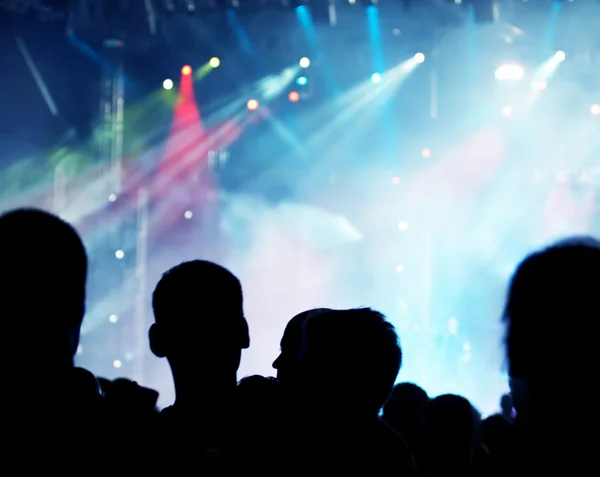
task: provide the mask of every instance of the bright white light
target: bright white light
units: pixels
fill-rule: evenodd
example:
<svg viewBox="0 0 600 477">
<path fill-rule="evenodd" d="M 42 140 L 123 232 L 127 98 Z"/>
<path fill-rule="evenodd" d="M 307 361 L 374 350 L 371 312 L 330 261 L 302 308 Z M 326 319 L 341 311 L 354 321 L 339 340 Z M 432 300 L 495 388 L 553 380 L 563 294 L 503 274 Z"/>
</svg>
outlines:
<svg viewBox="0 0 600 477">
<path fill-rule="evenodd" d="M 400 264 L 396 266 L 395 271 L 400 274 L 402 274 L 404 271 L 404 266 Z"/>
<path fill-rule="evenodd" d="M 122 367 L 122 362 L 119 360 L 114 360 L 113 363 L 113 367 L 118 369 Z"/>
<path fill-rule="evenodd" d="M 125 255 L 125 254 L 123 250 L 117 250 L 115 253 L 115 257 L 118 259 L 123 259 Z"/>
<path fill-rule="evenodd" d="M 170 90 L 173 88 L 174 84 L 172 80 L 170 79 L 165 79 L 163 82 L 163 88 L 166 90 Z"/>
<path fill-rule="evenodd" d="M 189 210 L 188 210 L 184 212 L 184 218 L 189 220 L 190 219 L 193 217 L 193 212 Z"/>
<path fill-rule="evenodd" d="M 409 230 L 408 229 L 408 223 L 405 221 L 400 221 L 397 226 L 398 230 L 403 231 Z"/>
<path fill-rule="evenodd" d="M 501 113 L 503 117 L 511 117 L 513 113 L 513 108 L 509 106 L 506 106 L 502 108 Z"/>
<path fill-rule="evenodd" d="M 109 195 L 108 200 L 111 202 L 115 202 L 117 199 L 117 195 L 113 193 Z"/>
<path fill-rule="evenodd" d="M 560 62 L 564 61 L 566 58 L 566 53 L 563 51 L 557 51 L 554 56 L 555 56 L 556 60 Z"/>
<path fill-rule="evenodd" d="M 459 325 L 458 320 L 454 317 L 450 317 L 448 320 L 447 328 L 449 333 L 453 335 L 457 335 L 458 333 Z"/>
<path fill-rule="evenodd" d="M 117 323 L 118 319 L 117 315 L 115 314 L 111 314 L 109 317 L 109 322 L 115 324 L 113 323 Z"/>
<path fill-rule="evenodd" d="M 420 64 L 424 62 L 425 60 L 425 56 L 423 53 L 419 52 L 414 55 L 414 59 L 416 63 Z"/>
<path fill-rule="evenodd" d="M 371 81 L 376 84 L 380 83 L 381 81 L 381 75 L 378 73 L 374 73 L 371 77 Z"/>
<path fill-rule="evenodd" d="M 421 151 L 421 156 L 426 159 L 431 157 L 432 155 L 431 149 L 425 148 Z"/>
<path fill-rule="evenodd" d="M 495 72 L 495 78 L 499 81 L 519 81 L 523 79 L 525 75 L 525 70 L 521 65 L 515 64 L 505 64 L 497 68 Z"/>
<path fill-rule="evenodd" d="M 299 63 L 300 67 L 304 68 L 308 68 L 310 66 L 310 62 L 309 58 L 305 57 L 304 57 L 300 59 Z"/>
<path fill-rule="evenodd" d="M 600 104 L 593 104 L 590 109 L 590 113 L 595 116 L 600 116 Z"/>
<path fill-rule="evenodd" d="M 532 88 L 536 91 L 543 91 L 547 89 L 548 85 L 546 81 L 544 80 L 535 80 L 533 81 L 532 82 Z"/>
</svg>

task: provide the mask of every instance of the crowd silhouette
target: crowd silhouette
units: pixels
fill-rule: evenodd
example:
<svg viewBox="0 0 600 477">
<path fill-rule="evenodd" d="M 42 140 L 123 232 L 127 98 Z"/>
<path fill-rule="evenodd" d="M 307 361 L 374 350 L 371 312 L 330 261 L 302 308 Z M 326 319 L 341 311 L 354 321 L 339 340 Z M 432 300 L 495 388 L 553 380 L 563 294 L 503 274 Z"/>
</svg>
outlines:
<svg viewBox="0 0 600 477">
<path fill-rule="evenodd" d="M 127 379 L 106 380 L 74 365 L 86 300 L 87 252 L 76 230 L 68 223 L 41 209 L 17 209 L 0 216 L 0 246 L 4 401 L 5 467 L 11 473 L 59 471 L 66 475 L 84 472 L 227 475 L 234 474 L 321 475 L 502 475 L 550 472 L 573 475 L 590 473 L 596 440 L 585 435 L 587 428 L 595 429 L 595 393 L 565 385 L 565 376 L 577 383 L 595 379 L 596 275 L 600 269 L 600 242 L 588 237 L 574 237 L 525 256 L 509 282 L 503 319 L 511 393 L 500 397 L 500 413 L 484 419 L 465 397 L 450 394 L 433 397 L 414 383 L 395 384 L 403 359 L 399 336 L 382 314 L 369 308 L 338 310 L 324 308 L 305 311 L 290 320 L 281 339 L 281 353 L 273 363 L 277 377 L 251 376 L 239 380 L 238 371 L 244 349 L 249 348 L 252 326 L 244 316 L 242 283 L 227 269 L 210 261 L 196 260 L 180 264 L 164 273 L 151 296 L 155 321 L 149 329 L 149 350 L 168 361 L 175 385 L 175 402 L 164 410 L 157 410 L 158 393 Z"/>
</svg>

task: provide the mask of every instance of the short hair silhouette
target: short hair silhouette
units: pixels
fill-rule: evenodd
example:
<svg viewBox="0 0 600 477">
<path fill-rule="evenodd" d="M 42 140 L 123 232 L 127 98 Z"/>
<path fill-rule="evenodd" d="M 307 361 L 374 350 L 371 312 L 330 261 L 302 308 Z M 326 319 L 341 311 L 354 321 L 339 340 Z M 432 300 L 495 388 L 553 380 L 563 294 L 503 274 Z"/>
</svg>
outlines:
<svg viewBox="0 0 600 477">
<path fill-rule="evenodd" d="M 429 459 L 435 460 L 442 456 L 468 460 L 472 458 L 475 447 L 481 438 L 481 416 L 466 398 L 452 394 L 444 394 L 430 400 L 426 408 L 424 430 L 426 451 L 431 452 Z M 438 462 L 431 462 L 434 466 L 448 464 L 442 459 Z"/>
<path fill-rule="evenodd" d="M 194 260 L 177 265 L 162 275 L 153 293 L 152 302 L 156 323 L 151 327 L 150 334 L 152 351 L 158 356 L 164 357 L 174 353 L 228 352 L 233 348 L 239 350 L 248 348 L 249 344 L 248 326 L 243 313 L 243 294 L 240 282 L 229 270 L 212 262 L 201 260 Z M 197 346 L 193 349 L 181 350 L 179 344 L 182 340 L 194 342 Z"/>
<path fill-rule="evenodd" d="M 302 368 L 309 381 L 331 397 L 342 390 L 346 391 L 336 406 L 349 406 L 358 414 L 366 414 L 377 413 L 383 405 L 391 392 L 402 362 L 402 353 L 395 329 L 380 312 L 367 308 L 326 311 L 310 318 L 305 324 L 303 349 L 301 353 Z"/>
<path fill-rule="evenodd" d="M 324 308 L 318 308 L 305 311 L 298 314 L 291 319 L 286 326 L 280 344 L 280 354 L 273 363 L 273 368 L 277 370 L 277 378 L 280 380 L 292 380 L 298 377 L 298 363 L 299 357 L 302 347 L 304 328 L 305 323 L 309 318 L 331 310 Z"/>
<path fill-rule="evenodd" d="M 574 237 L 557 243 L 526 257 L 519 265 L 510 282 L 504 317 L 507 324 L 506 345 L 510 376 L 518 378 L 541 378 L 555 382 L 556 366 L 549 358 L 560 353 L 558 358 L 570 372 L 579 370 L 589 362 L 594 349 L 595 334 L 583 331 L 582 326 L 596 321 L 599 311 L 597 296 L 600 279 L 600 242 L 590 237 Z"/>
<path fill-rule="evenodd" d="M 88 263 L 85 248 L 78 234 L 72 226 L 55 215 L 42 210 L 29 208 L 12 210 L 0 216 L 0 270 L 4 277 L 0 292 L 2 296 L 0 313 L 4 314 L 3 327 L 15 341 L 15 346 L 22 345 L 25 339 L 30 342 L 29 358 L 43 357 L 42 361 L 38 360 L 38 365 L 55 365 L 55 360 L 72 365 L 72 360 L 78 346 L 80 329 L 85 311 L 86 280 Z"/>
</svg>

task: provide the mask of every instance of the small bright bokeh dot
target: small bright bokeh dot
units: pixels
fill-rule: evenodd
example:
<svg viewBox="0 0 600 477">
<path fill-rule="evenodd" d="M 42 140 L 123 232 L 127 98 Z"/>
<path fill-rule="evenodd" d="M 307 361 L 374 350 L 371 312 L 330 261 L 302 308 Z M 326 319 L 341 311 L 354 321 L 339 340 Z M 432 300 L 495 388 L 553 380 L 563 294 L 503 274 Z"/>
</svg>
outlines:
<svg viewBox="0 0 600 477">
<path fill-rule="evenodd" d="M 304 57 L 300 59 L 299 63 L 300 67 L 304 68 L 308 68 L 310 66 L 310 62 L 309 58 L 305 57 Z"/>
<path fill-rule="evenodd" d="M 174 84 L 172 80 L 170 79 L 165 79 L 162 85 L 165 90 L 170 90 L 173 88 Z"/>
<path fill-rule="evenodd" d="M 123 259 L 125 255 L 124 251 L 119 249 L 115 253 L 115 257 L 118 259 Z"/>
<path fill-rule="evenodd" d="M 590 109 L 590 113 L 595 116 L 600 116 L 600 104 L 593 104 Z"/>
<path fill-rule="evenodd" d="M 190 210 L 186 210 L 184 213 L 184 218 L 188 220 L 192 219 L 193 217 L 193 212 Z"/>
<path fill-rule="evenodd" d="M 209 62 L 209 65 L 213 68 L 217 68 L 219 65 L 220 67 L 220 59 L 216 57 L 212 57 Z"/>
<path fill-rule="evenodd" d="M 117 195 L 113 193 L 114 194 L 110 194 L 108 198 L 109 202 L 115 202 L 117 199 Z"/>
<path fill-rule="evenodd" d="M 408 223 L 405 221 L 400 221 L 397 226 L 398 230 L 403 231 L 409 230 L 408 229 Z"/>
<path fill-rule="evenodd" d="M 378 73 L 373 73 L 371 77 L 371 81 L 376 84 L 380 83 L 381 81 L 381 75 Z"/>
<path fill-rule="evenodd" d="M 187 65 L 184 65 L 181 70 L 181 74 L 185 76 L 189 76 L 192 72 L 192 70 L 191 66 Z"/>
<path fill-rule="evenodd" d="M 254 99 L 250 99 L 247 103 L 247 109 L 251 111 L 257 110 L 259 105 L 258 101 Z"/>
<path fill-rule="evenodd" d="M 296 83 L 301 86 L 303 86 L 307 84 L 308 83 L 308 79 L 306 77 L 302 76 L 296 79 Z"/>
<path fill-rule="evenodd" d="M 420 64 L 424 62 L 425 60 L 425 56 L 423 53 L 419 52 L 414 55 L 414 59 L 416 63 Z"/>
<path fill-rule="evenodd" d="M 501 113 L 503 117 L 511 117 L 513 114 L 513 108 L 509 106 L 506 106 L 502 108 Z"/>
<path fill-rule="evenodd" d="M 113 361 L 113 367 L 118 369 L 122 367 L 122 363 L 119 359 Z"/>
<path fill-rule="evenodd" d="M 430 158 L 432 155 L 432 151 L 429 149 L 427 148 L 423 148 L 421 152 L 421 157 L 424 158 Z"/>
<path fill-rule="evenodd" d="M 295 91 L 291 91 L 288 96 L 288 99 L 292 102 L 298 102 L 300 98 L 300 97 L 299 93 Z"/>
<path fill-rule="evenodd" d="M 115 324 L 113 323 L 117 323 L 118 319 L 117 315 L 115 314 L 111 314 L 109 317 L 109 322 Z"/>
<path fill-rule="evenodd" d="M 402 274 L 404 271 L 404 266 L 400 264 L 396 266 L 395 271 L 400 274 Z"/>
</svg>

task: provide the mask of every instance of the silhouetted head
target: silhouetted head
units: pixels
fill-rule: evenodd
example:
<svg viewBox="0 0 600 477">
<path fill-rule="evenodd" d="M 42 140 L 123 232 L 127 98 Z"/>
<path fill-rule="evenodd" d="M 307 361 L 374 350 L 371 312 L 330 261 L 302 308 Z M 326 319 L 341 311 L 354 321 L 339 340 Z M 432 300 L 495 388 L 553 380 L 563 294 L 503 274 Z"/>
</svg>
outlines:
<svg viewBox="0 0 600 477">
<path fill-rule="evenodd" d="M 564 393 L 556 393 L 556 374 L 558 365 L 576 381 L 583 380 L 596 370 L 598 361 L 595 350 L 596 333 L 589 333 L 589 324 L 597 322 L 600 312 L 597 296 L 600 282 L 600 242 L 587 236 L 563 241 L 528 256 L 519 265 L 511 280 L 504 315 L 507 324 L 506 345 L 514 404 L 521 418 L 534 406 L 539 409 L 540 415 L 550 412 L 549 408 L 542 410 L 539 404 L 548 404 L 551 399 L 567 399 Z"/>
<path fill-rule="evenodd" d="M 306 321 L 304 329 L 304 340 L 300 357 L 300 365 L 305 385 L 313 404 L 324 410 L 340 411 L 343 415 L 350 412 L 352 416 L 376 416 L 390 394 L 400 368 L 402 355 L 397 334 L 394 328 L 381 313 L 367 308 L 362 309 L 332 310 L 317 314 Z"/>
<path fill-rule="evenodd" d="M 154 354 L 159 357 L 167 357 L 171 366 L 191 367 L 205 376 L 235 373 L 240 365 L 241 350 L 249 347 L 249 335 L 248 326 L 243 313 L 243 296 L 240 282 L 231 272 L 219 265 L 206 261 L 197 260 L 183 263 L 169 270 L 162 276 L 155 289 L 152 302 L 155 318 L 155 322 L 150 329 L 150 345 Z"/>
<path fill-rule="evenodd" d="M 461 396 L 450 394 L 445 394 L 430 400 L 426 409 L 424 430 L 425 440 L 425 449 L 429 454 L 427 461 L 441 465 L 448 464 L 448 459 L 462 462 L 466 464 L 471 461 L 475 447 L 479 443 L 481 436 L 481 419 L 479 414 L 473 407 L 468 400 Z"/>
<path fill-rule="evenodd" d="M 407 439 L 407 441 L 412 441 L 420 433 L 423 422 L 424 414 L 429 398 L 425 390 L 413 383 L 406 382 L 395 385 L 388 399 L 383 408 L 383 419 L 393 428 Z"/>
<path fill-rule="evenodd" d="M 513 403 L 512 396 L 508 393 L 506 393 L 501 396 L 500 404 L 501 410 L 503 415 L 509 416 L 512 414 L 513 408 Z"/>
<path fill-rule="evenodd" d="M 0 216 L 0 271 L 4 277 L 0 286 L 2 319 L 3 351 L 5 355 L 15 357 L 10 362 L 10 368 L 22 366 L 31 368 L 32 362 L 38 371 L 46 369 L 59 373 L 60 369 L 72 369 L 73 357 L 78 346 L 80 329 L 85 310 L 85 294 L 87 271 L 87 258 L 84 246 L 78 234 L 70 224 L 47 212 L 35 209 L 16 209 Z"/>
<path fill-rule="evenodd" d="M 303 333 L 305 322 L 311 317 L 330 310 L 322 308 L 305 311 L 293 317 L 288 323 L 285 329 L 280 344 L 280 354 L 273 363 L 273 368 L 277 370 L 277 378 L 280 380 L 290 381 L 297 377 L 298 373 L 298 365 L 299 355 L 302 347 Z"/>
</svg>

